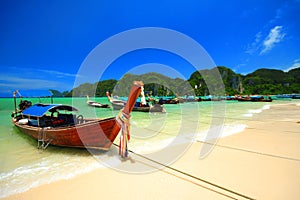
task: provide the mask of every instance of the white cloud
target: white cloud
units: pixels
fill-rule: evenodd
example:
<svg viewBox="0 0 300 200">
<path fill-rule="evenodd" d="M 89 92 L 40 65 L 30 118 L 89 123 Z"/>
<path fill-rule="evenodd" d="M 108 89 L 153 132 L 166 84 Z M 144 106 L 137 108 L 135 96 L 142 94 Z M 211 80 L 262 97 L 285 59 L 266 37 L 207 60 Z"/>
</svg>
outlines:
<svg viewBox="0 0 300 200">
<path fill-rule="evenodd" d="M 259 32 L 255 35 L 255 40 L 249 45 L 248 46 L 246 50 L 246 54 L 247 53 L 251 55 L 255 53 L 259 48 L 262 36 L 262 34 L 263 33 Z"/>
<path fill-rule="evenodd" d="M 65 90 L 69 90 L 73 86 L 69 84 L 71 83 L 64 83 L 56 81 L 31 78 L 22 78 L 7 74 L 0 74 L 0 96 L 11 96 L 13 91 L 18 90 L 22 92 L 26 91 L 25 93 L 30 96 L 36 96 L 48 94 L 46 92 L 50 89 L 55 89 L 61 91 Z"/>
<path fill-rule="evenodd" d="M 263 42 L 263 48 L 260 53 L 260 55 L 264 54 L 268 52 L 274 47 L 276 43 L 280 43 L 283 39 L 285 35 L 282 30 L 283 27 L 281 26 L 276 26 L 272 29 L 271 29 L 268 35 Z"/>
<path fill-rule="evenodd" d="M 300 62 L 297 62 L 295 63 L 290 67 L 284 70 L 286 72 L 290 71 L 291 70 L 296 68 L 300 68 Z"/>
<path fill-rule="evenodd" d="M 76 77 L 81 75 L 67 73 L 61 72 L 60 71 L 46 70 L 39 69 L 38 71 L 39 71 L 50 74 L 55 75 L 61 78 L 64 77 Z"/>
<path fill-rule="evenodd" d="M 39 79 L 25 78 L 21 78 L 12 76 L 8 76 L 2 75 L 4 76 L 0 76 L 0 81 L 4 81 L 0 84 L 0 87 L 3 87 L 17 89 L 39 89 L 52 88 L 56 88 L 60 87 L 61 83 L 54 81 L 45 80 Z"/>
<path fill-rule="evenodd" d="M 10 71 L 5 72 L 0 75 L 0 96 L 7 96 L 11 95 L 11 92 L 17 89 L 24 90 L 29 90 L 33 91 L 42 90 L 55 89 L 61 91 L 65 90 L 69 90 L 72 88 L 75 78 L 80 77 L 79 75 L 57 71 L 51 70 L 47 70 L 32 68 L 18 67 L 20 68 L 14 67 L 10 67 Z M 19 72 L 16 74 L 15 72 Z"/>
</svg>

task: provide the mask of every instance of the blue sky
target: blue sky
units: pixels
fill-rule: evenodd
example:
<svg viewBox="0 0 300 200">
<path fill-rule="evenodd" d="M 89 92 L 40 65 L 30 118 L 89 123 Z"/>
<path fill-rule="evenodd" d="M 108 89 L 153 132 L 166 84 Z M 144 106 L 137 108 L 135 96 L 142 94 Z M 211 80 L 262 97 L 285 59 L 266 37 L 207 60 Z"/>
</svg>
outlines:
<svg viewBox="0 0 300 200">
<path fill-rule="evenodd" d="M 0 1 L 0 64 L 1 68 L 0 81 L 0 96 L 11 96 L 13 90 L 17 89 L 24 90 L 32 89 L 39 90 L 45 89 L 70 90 L 73 86 L 79 70 L 83 62 L 92 50 L 102 42 L 115 35 L 131 29 L 147 27 L 159 27 L 173 30 L 186 35 L 199 43 L 211 57 L 216 65 L 229 67 L 237 73 L 246 74 L 254 71 L 259 68 L 268 68 L 286 70 L 293 68 L 300 67 L 300 0 L 247 0 L 243 1 L 237 0 L 221 1 L 217 0 L 165 1 L 161 0 L 143 1 L 28 1 L 13 1 Z M 133 68 L 150 63 L 154 63 L 153 71 L 159 72 L 160 64 L 176 70 L 184 78 L 188 78 L 195 69 L 190 63 L 171 52 L 152 49 L 144 49 L 122 55 L 108 66 L 100 79 L 118 79 Z"/>
</svg>

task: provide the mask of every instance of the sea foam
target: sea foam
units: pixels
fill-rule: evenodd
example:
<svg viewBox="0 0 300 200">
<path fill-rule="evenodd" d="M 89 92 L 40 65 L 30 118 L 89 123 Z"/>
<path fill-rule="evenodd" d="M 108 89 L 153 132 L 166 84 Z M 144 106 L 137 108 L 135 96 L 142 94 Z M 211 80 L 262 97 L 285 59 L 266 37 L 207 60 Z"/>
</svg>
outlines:
<svg viewBox="0 0 300 200">
<path fill-rule="evenodd" d="M 226 124 L 224 125 L 214 126 L 209 129 L 202 131 L 198 133 L 180 134 L 176 136 L 170 137 L 166 139 L 148 142 L 146 141 L 140 145 L 136 145 L 130 149 L 134 150 L 133 151 L 138 153 L 145 154 L 151 153 L 163 150 L 165 148 L 172 146 L 184 144 L 190 144 L 197 141 L 207 141 L 215 139 L 227 137 L 241 132 L 248 126 L 245 124 Z"/>
<path fill-rule="evenodd" d="M 101 164 L 91 157 L 87 158 L 78 158 L 64 157 L 58 160 L 55 157 L 55 160 L 48 157 L 42 158 L 39 162 L 33 163 L 19 167 L 11 171 L 7 172 L 0 173 L 1 187 L 0 198 L 8 197 L 10 195 L 24 192 L 32 188 L 37 187 L 44 184 L 47 184 L 64 179 L 69 179 L 81 174 L 89 172 L 95 169 L 103 167 Z"/>
<path fill-rule="evenodd" d="M 256 109 L 250 109 L 246 111 L 248 112 L 242 115 L 245 117 L 252 117 L 254 113 L 255 114 L 258 114 L 262 112 L 264 110 L 270 109 L 270 105 L 265 105 L 260 108 Z"/>
<path fill-rule="evenodd" d="M 197 135 L 195 139 L 198 141 L 207 141 L 215 139 L 227 137 L 241 132 L 248 126 L 245 124 L 226 124 L 222 126 L 215 128 L 216 131 L 218 131 L 218 132 L 214 132 L 214 129 L 212 130 L 207 130 L 203 131 Z"/>
</svg>

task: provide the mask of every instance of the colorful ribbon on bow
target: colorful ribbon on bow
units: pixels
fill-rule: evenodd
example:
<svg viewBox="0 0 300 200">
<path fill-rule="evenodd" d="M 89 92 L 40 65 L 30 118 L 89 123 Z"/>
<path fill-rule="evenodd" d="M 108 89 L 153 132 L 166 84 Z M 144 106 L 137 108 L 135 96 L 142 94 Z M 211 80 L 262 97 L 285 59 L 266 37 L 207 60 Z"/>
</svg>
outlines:
<svg viewBox="0 0 300 200">
<path fill-rule="evenodd" d="M 116 119 L 117 119 L 117 121 L 121 127 L 121 133 L 119 147 L 119 155 L 123 158 L 128 157 L 128 150 L 127 143 L 130 139 L 130 116 L 123 112 L 123 109 L 121 109 Z"/>
</svg>

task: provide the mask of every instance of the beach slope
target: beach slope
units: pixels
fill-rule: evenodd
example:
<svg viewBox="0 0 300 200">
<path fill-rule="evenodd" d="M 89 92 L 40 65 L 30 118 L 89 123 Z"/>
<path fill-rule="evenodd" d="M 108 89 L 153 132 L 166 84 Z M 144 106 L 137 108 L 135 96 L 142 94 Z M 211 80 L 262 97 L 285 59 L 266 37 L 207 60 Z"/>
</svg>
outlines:
<svg viewBox="0 0 300 200">
<path fill-rule="evenodd" d="M 161 169 L 150 173 L 136 174 L 122 172 L 109 168 L 101 169 L 67 180 L 63 180 L 31 189 L 26 192 L 10 196 L 5 199 L 19 199 L 23 200 L 46 199 L 128 199 L 250 199 L 300 199 L 300 193 L 299 187 L 300 183 L 300 105 L 291 103 L 283 105 L 275 105 L 257 115 L 248 123 L 248 127 L 242 132 L 219 140 L 211 153 L 204 158 L 200 159 L 200 151 L 203 145 L 214 145 L 207 142 L 197 141 L 186 151 L 184 155 L 169 167 L 162 167 L 155 163 L 132 153 L 130 154 L 131 158 L 121 163 L 127 167 L 138 165 L 146 165 Z M 117 150 L 114 146 L 110 151 L 117 154 Z"/>
</svg>

